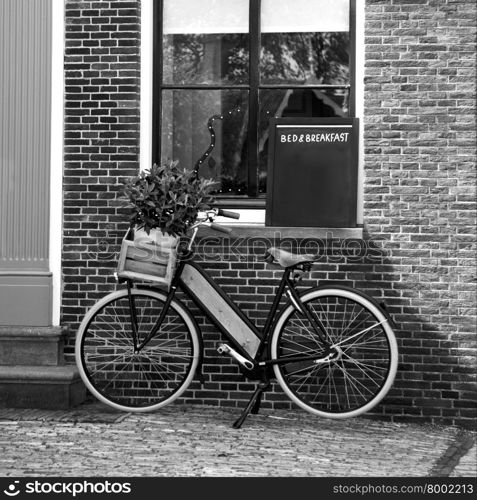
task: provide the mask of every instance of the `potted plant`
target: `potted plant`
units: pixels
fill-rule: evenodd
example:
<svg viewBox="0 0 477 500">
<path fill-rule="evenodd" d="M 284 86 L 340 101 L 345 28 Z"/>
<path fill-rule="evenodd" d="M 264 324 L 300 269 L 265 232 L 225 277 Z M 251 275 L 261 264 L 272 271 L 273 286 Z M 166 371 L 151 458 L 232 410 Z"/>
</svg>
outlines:
<svg viewBox="0 0 477 500">
<path fill-rule="evenodd" d="M 124 191 L 128 199 L 129 218 L 132 229 L 123 241 L 117 274 L 124 277 L 146 279 L 145 276 L 155 276 L 170 282 L 175 264 L 175 256 L 180 237 L 185 235 L 196 220 L 198 213 L 214 200 L 209 191 L 215 183 L 211 180 L 199 178 L 196 171 L 188 171 L 177 166 L 177 162 L 172 162 L 162 165 L 155 164 L 150 168 L 124 182 Z"/>
<path fill-rule="evenodd" d="M 213 197 L 209 193 L 214 181 L 199 178 L 195 171 L 182 170 L 177 165 L 177 161 L 160 166 L 156 164 L 149 169 L 126 181 L 124 190 L 129 200 L 130 218 L 131 225 L 143 230 L 148 234 L 154 229 L 159 229 L 163 233 L 175 237 L 179 237 L 185 235 L 190 226 L 195 222 L 198 212 L 213 201 Z"/>
</svg>

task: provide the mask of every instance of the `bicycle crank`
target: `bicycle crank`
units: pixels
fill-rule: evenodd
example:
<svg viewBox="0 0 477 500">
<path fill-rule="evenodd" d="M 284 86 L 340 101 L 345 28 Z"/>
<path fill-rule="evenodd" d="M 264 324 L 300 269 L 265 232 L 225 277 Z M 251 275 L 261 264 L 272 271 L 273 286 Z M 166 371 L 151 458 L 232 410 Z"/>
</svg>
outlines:
<svg viewBox="0 0 477 500">
<path fill-rule="evenodd" d="M 251 370 L 254 368 L 254 363 L 242 356 L 236 351 L 227 344 L 220 344 L 216 351 L 220 354 L 226 354 L 230 356 L 236 360 L 240 364 L 246 368 L 246 369 Z"/>
</svg>

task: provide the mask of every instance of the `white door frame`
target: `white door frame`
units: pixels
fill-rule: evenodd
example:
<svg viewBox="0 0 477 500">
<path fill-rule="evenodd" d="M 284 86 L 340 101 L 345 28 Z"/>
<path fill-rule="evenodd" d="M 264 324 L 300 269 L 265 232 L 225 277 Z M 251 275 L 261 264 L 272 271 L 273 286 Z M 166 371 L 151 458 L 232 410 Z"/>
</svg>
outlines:
<svg viewBox="0 0 477 500">
<path fill-rule="evenodd" d="M 52 300 L 52 324 L 57 327 L 60 323 L 60 317 L 62 282 L 61 262 L 63 225 L 63 159 L 64 137 L 64 77 L 65 13 L 64 0 L 52 0 L 52 49 L 51 102 L 50 181 L 50 227 L 49 250 L 49 263 L 52 274 L 53 295 Z"/>
</svg>

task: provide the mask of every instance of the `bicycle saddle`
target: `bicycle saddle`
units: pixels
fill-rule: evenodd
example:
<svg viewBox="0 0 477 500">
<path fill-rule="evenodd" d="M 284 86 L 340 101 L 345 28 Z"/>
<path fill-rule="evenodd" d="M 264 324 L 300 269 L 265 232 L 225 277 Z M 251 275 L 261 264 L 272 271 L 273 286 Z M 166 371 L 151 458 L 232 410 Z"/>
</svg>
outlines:
<svg viewBox="0 0 477 500">
<path fill-rule="evenodd" d="M 266 252 L 280 265 L 285 268 L 295 266 L 299 264 L 306 263 L 310 263 L 316 261 L 318 257 L 314 255 L 308 254 L 295 254 L 275 247 L 271 247 Z"/>
</svg>

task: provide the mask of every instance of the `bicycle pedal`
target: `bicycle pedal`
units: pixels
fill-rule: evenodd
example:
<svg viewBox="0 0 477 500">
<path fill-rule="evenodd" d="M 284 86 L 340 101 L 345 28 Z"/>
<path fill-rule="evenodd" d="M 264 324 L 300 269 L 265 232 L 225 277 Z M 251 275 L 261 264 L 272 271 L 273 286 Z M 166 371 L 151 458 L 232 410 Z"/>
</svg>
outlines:
<svg viewBox="0 0 477 500">
<path fill-rule="evenodd" d="M 230 356 L 235 359 L 238 363 L 247 369 L 251 371 L 254 367 L 254 363 L 241 355 L 227 344 L 220 344 L 217 349 L 218 354 L 225 354 Z"/>
</svg>

